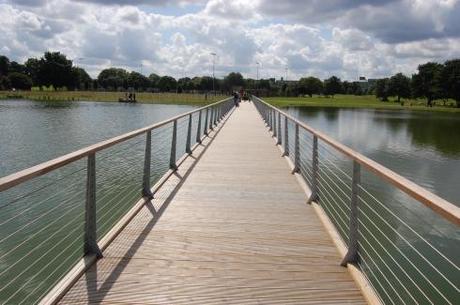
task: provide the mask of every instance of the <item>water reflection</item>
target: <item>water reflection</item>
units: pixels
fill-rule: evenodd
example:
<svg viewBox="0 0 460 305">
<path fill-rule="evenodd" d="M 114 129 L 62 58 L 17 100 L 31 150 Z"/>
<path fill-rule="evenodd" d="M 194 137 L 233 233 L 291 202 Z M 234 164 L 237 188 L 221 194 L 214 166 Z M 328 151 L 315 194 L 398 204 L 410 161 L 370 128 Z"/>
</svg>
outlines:
<svg viewBox="0 0 460 305">
<path fill-rule="evenodd" d="M 383 164 L 391 169 L 425 187 L 431 191 L 452 202 L 460 204 L 460 191 L 455 185 L 459 178 L 460 164 L 460 115 L 453 113 L 423 112 L 380 110 L 295 107 L 289 107 L 288 112 L 305 122 L 369 157 Z"/>
</svg>

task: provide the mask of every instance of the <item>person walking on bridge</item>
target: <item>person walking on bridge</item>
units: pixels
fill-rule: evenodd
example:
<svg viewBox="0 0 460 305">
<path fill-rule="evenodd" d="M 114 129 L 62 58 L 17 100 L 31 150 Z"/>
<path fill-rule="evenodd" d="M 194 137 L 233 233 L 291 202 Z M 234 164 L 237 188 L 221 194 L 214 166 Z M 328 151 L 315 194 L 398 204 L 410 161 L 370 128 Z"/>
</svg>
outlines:
<svg viewBox="0 0 460 305">
<path fill-rule="evenodd" d="M 237 92 L 234 92 L 233 94 L 233 98 L 235 107 L 239 107 L 239 97 Z"/>
</svg>

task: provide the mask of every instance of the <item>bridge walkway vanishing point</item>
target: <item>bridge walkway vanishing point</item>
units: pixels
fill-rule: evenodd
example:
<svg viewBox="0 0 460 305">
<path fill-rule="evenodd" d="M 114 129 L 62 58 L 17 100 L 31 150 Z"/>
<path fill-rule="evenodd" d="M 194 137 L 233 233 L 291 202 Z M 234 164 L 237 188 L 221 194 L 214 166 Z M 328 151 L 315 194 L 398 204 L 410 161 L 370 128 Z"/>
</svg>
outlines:
<svg viewBox="0 0 460 305">
<path fill-rule="evenodd" d="M 306 194 L 290 170 L 252 102 L 244 102 L 214 130 L 206 140 L 194 150 L 191 158 L 187 158 L 156 193 L 155 199 L 147 203 L 105 250 L 101 259 L 87 270 L 61 300 L 62 304 L 292 304 L 366 304 L 365 300 L 347 269 L 340 266 L 341 258 L 331 238 L 311 205 L 306 204 Z"/>
</svg>

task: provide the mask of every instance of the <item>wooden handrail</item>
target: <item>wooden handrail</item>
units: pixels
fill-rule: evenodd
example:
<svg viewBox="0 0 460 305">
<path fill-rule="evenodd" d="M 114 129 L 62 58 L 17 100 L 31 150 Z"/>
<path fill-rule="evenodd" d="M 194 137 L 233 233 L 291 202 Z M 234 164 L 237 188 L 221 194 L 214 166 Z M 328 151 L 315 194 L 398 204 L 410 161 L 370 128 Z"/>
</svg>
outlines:
<svg viewBox="0 0 460 305">
<path fill-rule="evenodd" d="M 457 206 L 440 197 L 402 176 L 384 166 L 365 156 L 342 144 L 323 133 L 311 127 L 295 118 L 283 111 L 271 105 L 259 98 L 256 98 L 261 102 L 268 107 L 280 113 L 301 127 L 325 142 L 343 154 L 354 160 L 379 177 L 389 182 L 413 198 L 422 203 L 453 224 L 460 225 L 460 207 Z"/>
<path fill-rule="evenodd" d="M 229 100 L 229 98 L 210 104 L 163 121 L 121 135 L 95 144 L 86 147 L 81 149 L 34 166 L 1 178 L 0 179 L 0 192 L 8 189 L 31 179 L 45 174 L 89 155 L 130 139 L 139 135 L 160 127 L 177 120 L 204 109 L 215 106 Z"/>
</svg>

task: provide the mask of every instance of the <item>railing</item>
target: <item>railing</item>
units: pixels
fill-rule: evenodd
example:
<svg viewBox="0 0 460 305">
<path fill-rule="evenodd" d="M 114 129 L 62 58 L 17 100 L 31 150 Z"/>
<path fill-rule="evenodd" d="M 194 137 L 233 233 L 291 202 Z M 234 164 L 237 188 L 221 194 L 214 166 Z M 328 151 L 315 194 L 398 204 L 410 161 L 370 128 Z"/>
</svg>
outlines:
<svg viewBox="0 0 460 305">
<path fill-rule="evenodd" d="M 227 99 L 155 124 L 96 144 L 5 177 L 0 180 L 0 304 L 33 304 L 38 302 L 84 257 L 98 258 L 102 256 L 101 241 L 114 227 L 136 204 L 146 202 L 155 196 L 152 192 L 151 186 L 162 181 L 176 169 L 178 165 L 224 117 L 233 108 L 233 100 Z"/>
<path fill-rule="evenodd" d="M 460 208 L 452 204 L 379 164 L 345 146 L 254 96 L 252 99 L 276 140 L 293 163 L 293 171 L 301 175 L 311 191 L 310 201 L 320 205 L 331 221 L 347 249 L 341 265 L 353 264 L 358 267 L 371 284 L 383 304 L 460 304 L 460 229 Z"/>
</svg>

